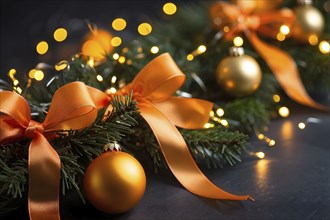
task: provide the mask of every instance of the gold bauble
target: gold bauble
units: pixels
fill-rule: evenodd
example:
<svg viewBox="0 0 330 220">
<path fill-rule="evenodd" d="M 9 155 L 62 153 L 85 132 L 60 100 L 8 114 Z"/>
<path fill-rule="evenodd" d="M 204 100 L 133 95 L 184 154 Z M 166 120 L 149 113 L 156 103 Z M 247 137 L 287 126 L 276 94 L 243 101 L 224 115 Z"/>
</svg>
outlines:
<svg viewBox="0 0 330 220">
<path fill-rule="evenodd" d="M 267 11 L 274 10 L 280 6 L 283 2 L 283 0 L 230 0 L 239 6 L 244 12 L 251 13 L 251 12 L 255 13 L 259 13 Z"/>
<path fill-rule="evenodd" d="M 294 11 L 296 16 L 295 22 L 293 26 L 292 34 L 294 38 L 302 42 L 308 42 L 309 37 L 312 35 L 319 36 L 322 34 L 324 27 L 324 20 L 323 16 L 320 11 L 311 5 L 303 5 L 296 7 Z"/>
<path fill-rule="evenodd" d="M 128 211 L 136 205 L 140 201 L 144 194 L 146 186 L 146 178 L 144 170 L 140 163 L 133 157 L 130 154 L 118 151 L 109 151 L 96 158 L 89 166 L 86 171 L 84 178 L 84 191 L 91 204 L 101 211 L 108 213 L 120 213 Z"/>
<path fill-rule="evenodd" d="M 230 49 L 231 56 L 224 59 L 218 64 L 216 71 L 216 78 L 217 82 L 229 95 L 237 97 L 243 97 L 251 94 L 257 90 L 261 82 L 262 77 L 262 73 L 260 67 L 254 58 L 248 55 L 245 55 L 243 48 L 239 47 L 234 47 Z"/>
<path fill-rule="evenodd" d="M 84 42 L 82 46 L 82 54 L 92 57 L 97 61 L 103 60 L 104 59 L 106 54 L 110 53 L 113 49 L 113 47 L 111 43 L 112 37 L 112 35 L 106 30 L 102 29 L 98 29 L 94 31 L 89 33 L 85 36 L 85 38 Z"/>
</svg>

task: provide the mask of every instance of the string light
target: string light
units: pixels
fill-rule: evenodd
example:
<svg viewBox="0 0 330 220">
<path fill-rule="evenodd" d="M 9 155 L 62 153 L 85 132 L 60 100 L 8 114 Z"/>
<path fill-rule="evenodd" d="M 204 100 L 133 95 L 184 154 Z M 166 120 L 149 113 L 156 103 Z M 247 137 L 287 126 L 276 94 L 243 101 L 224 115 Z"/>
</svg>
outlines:
<svg viewBox="0 0 330 220">
<path fill-rule="evenodd" d="M 34 79 L 36 71 L 38 70 L 35 69 L 31 69 L 29 72 L 28 76 L 30 77 L 28 78 Z"/>
<path fill-rule="evenodd" d="M 214 111 L 210 111 L 210 115 L 209 113 L 210 117 L 214 117 L 215 114 Z"/>
<path fill-rule="evenodd" d="M 225 127 L 228 127 L 229 125 L 228 121 L 224 119 L 219 122 Z"/>
<path fill-rule="evenodd" d="M 224 114 L 225 113 L 223 109 L 222 108 L 218 108 L 216 111 L 216 114 L 220 117 L 222 117 Z"/>
<path fill-rule="evenodd" d="M 280 96 L 276 94 L 274 95 L 273 96 L 273 101 L 276 103 L 280 102 Z"/>
<path fill-rule="evenodd" d="M 20 83 L 19 82 L 16 78 L 13 82 L 13 85 L 16 86 Z"/>
<path fill-rule="evenodd" d="M 151 46 L 150 52 L 154 54 L 158 53 L 159 52 L 159 48 L 157 46 L 153 46 L 152 48 Z"/>
<path fill-rule="evenodd" d="M 60 42 L 64 41 L 67 37 L 67 30 L 63 28 L 59 28 L 56 30 L 55 31 L 53 35 L 54 39 L 58 42 Z"/>
<path fill-rule="evenodd" d="M 164 13 L 168 15 L 172 15 L 175 14 L 175 13 L 177 9 L 176 5 L 173 3 L 169 2 L 169 3 L 164 4 L 163 9 Z"/>
<path fill-rule="evenodd" d="M 38 81 L 40 81 L 44 78 L 44 74 L 43 71 L 39 70 L 37 70 L 34 74 L 34 79 Z"/>
<path fill-rule="evenodd" d="M 118 59 L 118 62 L 122 64 L 125 63 L 126 59 L 124 56 L 120 56 Z"/>
<path fill-rule="evenodd" d="M 105 92 L 108 94 L 112 94 L 116 93 L 117 89 L 116 91 L 116 88 L 112 87 L 110 88 Z"/>
<path fill-rule="evenodd" d="M 115 47 L 119 47 L 117 46 L 121 45 L 122 41 L 123 40 L 119 37 L 113 37 L 111 40 L 111 45 Z"/>
<path fill-rule="evenodd" d="M 302 130 L 306 127 L 305 123 L 301 122 L 298 124 L 298 128 Z"/>
<path fill-rule="evenodd" d="M 126 21 L 122 18 L 117 18 L 112 22 L 112 26 L 114 30 L 119 31 L 124 30 L 126 27 Z"/>
<path fill-rule="evenodd" d="M 204 126 L 204 128 L 208 129 L 209 128 L 213 128 L 214 126 L 214 124 L 210 123 L 205 123 Z"/>
<path fill-rule="evenodd" d="M 266 158 L 265 157 L 265 153 L 263 152 L 258 152 L 255 154 L 257 158 L 262 159 Z"/>
<path fill-rule="evenodd" d="M 64 61 L 61 61 L 56 64 L 55 65 L 55 70 L 60 71 L 66 69 L 68 66 L 69 65 L 67 61 L 63 60 Z M 29 77 L 32 78 L 34 77 Z"/>
<path fill-rule="evenodd" d="M 98 81 L 102 82 L 103 81 L 103 77 L 101 75 L 97 75 L 96 77 Z"/>
<path fill-rule="evenodd" d="M 244 42 L 242 38 L 238 36 L 233 39 L 233 44 L 238 47 L 242 46 Z"/>
<path fill-rule="evenodd" d="M 139 34 L 145 36 L 151 33 L 152 31 L 152 26 L 148 23 L 142 23 L 138 26 L 138 30 Z"/>
<path fill-rule="evenodd" d="M 227 26 L 226 25 L 223 29 L 224 32 L 229 32 L 230 28 Z"/>
<path fill-rule="evenodd" d="M 276 143 L 275 140 L 270 140 L 268 144 L 268 145 L 272 147 L 273 145 L 274 147 Z"/>
<path fill-rule="evenodd" d="M 280 116 L 283 117 L 288 117 L 290 113 L 289 109 L 287 107 L 283 106 L 278 110 Z"/>
<path fill-rule="evenodd" d="M 36 47 L 36 49 L 37 53 L 41 55 L 45 54 L 48 50 L 48 43 L 46 41 L 42 41 L 38 43 Z"/>
<path fill-rule="evenodd" d="M 14 91 L 15 89 L 20 95 L 22 93 L 22 89 L 19 87 L 14 87 Z"/>
<path fill-rule="evenodd" d="M 314 46 L 318 44 L 318 37 L 314 34 L 313 34 L 309 36 L 308 40 L 310 44 L 310 45 Z"/>
<path fill-rule="evenodd" d="M 285 34 L 283 35 L 288 35 L 290 32 L 290 28 L 286 25 L 282 25 L 280 28 L 280 33 Z"/>
<path fill-rule="evenodd" d="M 118 77 L 114 76 L 111 78 L 111 83 L 114 84 L 116 82 L 117 78 Z"/>
<path fill-rule="evenodd" d="M 95 59 L 91 58 L 87 61 L 87 63 L 90 67 L 94 67 L 94 60 Z"/>
<path fill-rule="evenodd" d="M 281 33 L 278 33 L 276 37 L 278 41 L 284 41 L 286 37 L 285 36 L 284 34 L 280 32 Z"/>
<path fill-rule="evenodd" d="M 198 54 L 201 54 L 205 52 L 207 48 L 206 47 L 205 45 L 200 45 L 197 49 Z"/>
<path fill-rule="evenodd" d="M 118 53 L 114 53 L 112 57 L 113 57 L 114 60 L 118 60 L 119 56 L 119 54 Z"/>
<path fill-rule="evenodd" d="M 258 139 L 262 140 L 266 137 L 262 134 L 259 134 L 257 135 Z"/>
<path fill-rule="evenodd" d="M 330 53 L 330 46 L 329 42 L 325 41 L 321 41 L 319 45 L 319 49 L 321 53 L 326 54 Z"/>
<path fill-rule="evenodd" d="M 194 57 L 192 54 L 188 54 L 187 56 L 187 60 L 190 61 L 191 61 L 195 58 Z"/>
</svg>

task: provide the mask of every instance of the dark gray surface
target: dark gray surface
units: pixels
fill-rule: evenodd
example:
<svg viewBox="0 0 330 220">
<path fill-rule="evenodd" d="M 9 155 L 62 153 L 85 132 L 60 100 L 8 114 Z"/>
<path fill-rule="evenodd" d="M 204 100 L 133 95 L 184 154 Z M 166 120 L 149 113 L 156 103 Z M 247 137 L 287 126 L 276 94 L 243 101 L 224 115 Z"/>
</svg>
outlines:
<svg viewBox="0 0 330 220">
<path fill-rule="evenodd" d="M 264 146 L 262 142 L 251 140 L 254 150 L 260 149 L 266 153 L 266 158 L 262 160 L 247 158 L 238 166 L 215 170 L 206 170 L 206 174 L 215 184 L 232 193 L 241 194 L 249 193 L 256 201 L 255 202 L 247 201 L 240 202 L 232 201 L 217 201 L 198 197 L 183 189 L 170 173 L 166 172 L 156 175 L 148 172 L 147 189 L 143 199 L 135 208 L 127 213 L 119 215 L 103 215 L 89 206 L 84 208 L 77 206 L 65 207 L 61 215 L 63 219 L 168 219 L 330 219 L 329 194 L 329 175 L 330 123 L 330 116 L 324 113 L 310 111 L 306 113 L 297 114 L 285 119 L 279 119 L 272 122 L 266 135 L 276 140 L 276 147 L 272 148 Z M 321 119 L 320 123 L 309 123 L 304 130 L 300 130 L 296 125 L 310 117 Z"/>
</svg>

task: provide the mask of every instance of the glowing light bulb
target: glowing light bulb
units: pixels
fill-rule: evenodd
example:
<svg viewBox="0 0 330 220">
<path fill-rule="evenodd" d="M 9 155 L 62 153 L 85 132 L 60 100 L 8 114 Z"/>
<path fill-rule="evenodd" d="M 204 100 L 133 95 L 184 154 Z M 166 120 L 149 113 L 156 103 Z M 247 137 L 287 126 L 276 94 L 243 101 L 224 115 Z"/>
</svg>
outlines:
<svg viewBox="0 0 330 220">
<path fill-rule="evenodd" d="M 69 65 L 67 61 L 63 60 L 64 61 L 61 61 L 56 64 L 55 65 L 55 70 L 60 71 L 66 69 L 68 66 Z M 29 77 L 32 78 L 34 77 Z"/>
<path fill-rule="evenodd" d="M 310 45 L 314 46 L 318 44 L 318 37 L 314 34 L 313 34 L 309 36 L 308 40 L 310 44 Z"/>
<path fill-rule="evenodd" d="M 20 83 L 19 82 L 16 78 L 13 82 L 13 85 L 16 86 Z"/>
<path fill-rule="evenodd" d="M 207 48 L 206 47 L 205 45 L 200 45 L 197 50 L 198 53 L 200 54 L 205 52 Z"/>
<path fill-rule="evenodd" d="M 284 41 L 285 39 L 285 35 L 284 34 L 280 32 L 281 33 L 278 33 L 276 37 L 278 41 Z"/>
<path fill-rule="evenodd" d="M 274 96 L 273 94 L 273 101 L 277 103 L 280 102 L 280 96 L 275 94 Z"/>
<path fill-rule="evenodd" d="M 211 123 L 205 123 L 204 126 L 204 128 L 209 129 L 207 128 L 211 128 Z"/>
<path fill-rule="evenodd" d="M 117 46 L 121 45 L 122 41 L 123 40 L 119 37 L 113 37 L 111 40 L 111 45 L 115 47 L 119 47 Z"/>
<path fill-rule="evenodd" d="M 125 63 L 126 59 L 124 56 L 120 56 L 118 59 L 118 62 L 122 64 Z"/>
<path fill-rule="evenodd" d="M 275 140 L 269 140 L 271 141 L 267 144 L 270 146 L 274 146 L 276 144 Z"/>
<path fill-rule="evenodd" d="M 101 75 L 97 75 L 96 77 L 98 81 L 102 82 L 103 81 L 103 77 Z"/>
<path fill-rule="evenodd" d="M 34 73 L 34 77 L 37 81 L 41 81 L 44 77 L 44 75 L 43 71 L 39 70 L 38 70 Z"/>
<path fill-rule="evenodd" d="M 321 41 L 319 45 L 319 49 L 321 53 L 326 54 L 330 53 L 330 46 L 329 42 L 325 41 Z"/>
<path fill-rule="evenodd" d="M 195 58 L 194 57 L 192 54 L 188 54 L 187 56 L 187 60 L 190 61 L 191 61 Z"/>
<path fill-rule="evenodd" d="M 257 152 L 256 155 L 259 159 L 264 159 L 265 157 L 265 153 L 263 152 Z"/>
<path fill-rule="evenodd" d="M 302 130 L 306 127 L 305 123 L 301 122 L 298 124 L 298 128 Z"/>
<path fill-rule="evenodd" d="M 119 56 L 119 54 L 118 53 L 114 53 L 112 57 L 113 57 L 114 60 L 118 60 Z"/>
<path fill-rule="evenodd" d="M 153 48 L 152 46 L 150 50 L 151 52 L 151 53 L 155 54 L 159 52 L 159 48 L 157 46 L 153 46 Z"/>
<path fill-rule="evenodd" d="M 222 108 L 218 108 L 216 111 L 216 114 L 221 117 L 223 116 L 225 112 L 224 111 Z"/>
<path fill-rule="evenodd" d="M 169 3 L 171 2 L 164 4 L 163 9 L 164 13 L 168 15 L 173 15 L 177 10 L 177 8 L 175 4 L 173 3 Z"/>
<path fill-rule="evenodd" d="M 35 69 L 31 69 L 29 72 L 28 76 L 30 77 L 28 78 L 34 79 L 35 77 L 35 73 L 38 71 Z"/>
<path fill-rule="evenodd" d="M 226 25 L 223 29 L 224 32 L 229 32 L 230 28 L 227 26 Z"/>
<path fill-rule="evenodd" d="M 214 111 L 210 111 L 210 115 L 209 113 L 210 117 L 214 117 Z"/>
<path fill-rule="evenodd" d="M 90 67 L 94 67 L 94 60 L 95 59 L 91 58 L 87 61 L 87 63 Z"/>
<path fill-rule="evenodd" d="M 143 35 L 144 36 L 150 34 L 152 31 L 152 26 L 148 23 L 142 23 L 138 26 L 138 30 L 139 34 Z"/>
<path fill-rule="evenodd" d="M 56 29 L 53 35 L 54 39 L 58 42 L 60 42 L 64 41 L 67 37 L 67 33 L 66 29 L 62 28 L 58 28 L 57 31 Z"/>
<path fill-rule="evenodd" d="M 262 134 L 258 134 L 257 138 L 258 136 L 258 140 L 259 138 L 261 140 L 265 138 L 266 137 Z"/>
<path fill-rule="evenodd" d="M 46 41 L 42 41 L 38 43 L 36 47 L 36 49 L 37 53 L 41 55 L 45 54 L 48 50 L 48 43 Z"/>
<path fill-rule="evenodd" d="M 283 117 L 288 117 L 290 113 L 289 109 L 286 107 L 285 106 L 281 107 L 278 111 L 280 116 Z"/>
<path fill-rule="evenodd" d="M 289 34 L 290 32 L 290 28 L 286 25 L 282 25 L 280 28 L 280 32 L 285 35 Z"/>
<path fill-rule="evenodd" d="M 219 122 L 223 125 L 223 126 L 228 127 L 229 125 L 228 121 L 224 119 Z"/>
<path fill-rule="evenodd" d="M 114 76 L 111 78 L 111 83 L 115 84 L 114 83 L 116 82 L 117 78 L 118 77 Z"/>
<path fill-rule="evenodd" d="M 122 18 L 117 18 L 112 22 L 112 26 L 114 30 L 119 31 L 124 30 L 126 26 L 126 21 Z"/>
<path fill-rule="evenodd" d="M 238 36 L 233 39 L 233 44 L 238 47 L 242 46 L 244 42 L 242 38 Z"/>
</svg>

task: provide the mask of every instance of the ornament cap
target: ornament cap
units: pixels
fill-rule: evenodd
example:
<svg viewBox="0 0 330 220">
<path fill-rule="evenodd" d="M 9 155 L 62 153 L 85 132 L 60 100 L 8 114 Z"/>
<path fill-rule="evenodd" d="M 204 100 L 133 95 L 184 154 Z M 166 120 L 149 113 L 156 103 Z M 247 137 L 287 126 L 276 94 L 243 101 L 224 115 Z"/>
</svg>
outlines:
<svg viewBox="0 0 330 220">
<path fill-rule="evenodd" d="M 109 151 L 107 150 L 114 151 L 121 151 L 121 146 L 116 142 L 112 142 L 114 143 L 108 143 L 105 145 L 104 146 L 104 151 Z"/>
<path fill-rule="evenodd" d="M 298 5 L 305 6 L 309 6 L 313 4 L 313 0 L 297 0 Z"/>
<path fill-rule="evenodd" d="M 232 56 L 241 56 L 245 54 L 244 49 L 243 47 L 230 47 L 229 50 L 229 54 Z"/>
</svg>

